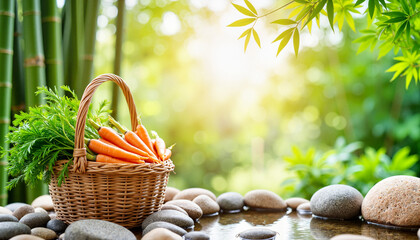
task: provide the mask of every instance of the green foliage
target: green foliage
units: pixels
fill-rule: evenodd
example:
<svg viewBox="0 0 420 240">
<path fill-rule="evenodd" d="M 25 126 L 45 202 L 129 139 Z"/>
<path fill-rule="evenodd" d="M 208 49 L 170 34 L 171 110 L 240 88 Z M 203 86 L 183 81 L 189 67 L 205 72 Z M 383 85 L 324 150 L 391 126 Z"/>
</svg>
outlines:
<svg viewBox="0 0 420 240">
<path fill-rule="evenodd" d="M 69 161 L 59 175 L 59 185 L 63 182 L 68 171 L 68 166 L 72 163 L 73 155 L 76 119 L 79 103 L 76 94 L 67 87 L 60 87 L 72 97 L 60 96 L 59 90 L 56 87 L 54 90 L 43 87 L 38 88 L 37 94 L 45 94 L 46 104 L 29 108 L 28 112 L 23 112 L 15 115 L 15 119 L 6 140 L 13 146 L 6 152 L 2 151 L 2 155 L 9 155 L 8 173 L 14 178 L 8 184 L 9 189 L 14 187 L 19 181 L 23 181 L 31 186 L 41 179 L 45 182 L 49 183 L 53 170 L 53 166 L 57 160 L 68 159 Z M 103 115 L 109 111 L 105 109 L 107 103 L 103 102 L 93 115 L 89 109 L 88 118 L 98 119 L 103 123 L 106 119 Z M 94 127 L 87 124 L 85 130 L 85 137 L 90 138 L 98 138 L 98 134 Z"/>
</svg>

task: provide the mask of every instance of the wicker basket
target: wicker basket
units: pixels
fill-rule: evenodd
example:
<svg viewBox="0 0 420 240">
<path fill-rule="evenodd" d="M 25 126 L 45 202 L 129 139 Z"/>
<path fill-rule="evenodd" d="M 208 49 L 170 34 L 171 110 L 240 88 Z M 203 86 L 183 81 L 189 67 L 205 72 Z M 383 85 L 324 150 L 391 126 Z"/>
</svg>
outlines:
<svg viewBox="0 0 420 240">
<path fill-rule="evenodd" d="M 164 196 L 170 172 L 174 170 L 174 164 L 169 160 L 162 164 L 109 164 L 93 162 L 88 162 L 86 158 L 86 150 L 84 146 L 84 137 L 85 125 L 88 109 L 93 95 L 98 86 L 107 81 L 113 81 L 122 89 L 130 111 L 131 124 L 134 131 L 137 125 L 137 115 L 133 99 L 128 87 L 120 77 L 112 74 L 104 74 L 94 79 L 86 88 L 81 100 L 77 116 L 73 167 L 70 167 L 68 176 L 62 185 L 58 186 L 57 179 L 59 171 L 69 162 L 65 160 L 58 161 L 54 167 L 54 175 L 49 186 L 49 190 L 54 204 L 54 209 L 58 218 L 69 224 L 80 219 L 100 219 L 113 222 L 128 228 L 139 226 L 147 216 L 159 210 L 164 200 Z"/>
</svg>

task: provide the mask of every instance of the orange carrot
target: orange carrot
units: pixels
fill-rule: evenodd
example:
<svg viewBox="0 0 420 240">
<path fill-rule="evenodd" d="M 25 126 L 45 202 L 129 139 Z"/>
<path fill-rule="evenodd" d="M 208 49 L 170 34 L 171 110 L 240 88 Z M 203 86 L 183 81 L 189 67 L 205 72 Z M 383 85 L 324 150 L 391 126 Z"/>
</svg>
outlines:
<svg viewBox="0 0 420 240">
<path fill-rule="evenodd" d="M 164 161 L 168 160 L 171 156 L 172 154 L 172 150 L 171 152 L 172 148 L 176 145 L 174 144 L 172 145 L 168 148 L 165 150 L 164 158 L 163 159 Z"/>
<path fill-rule="evenodd" d="M 92 140 L 87 140 L 87 145 L 89 149 L 96 153 L 101 154 L 107 155 L 112 157 L 117 158 L 124 160 L 130 161 L 139 161 L 142 159 L 139 155 L 129 152 L 117 147 L 110 145 L 104 143 L 100 141 L 95 139 L 90 139 Z"/>
<path fill-rule="evenodd" d="M 117 147 L 116 145 L 102 138 L 99 138 L 98 140 L 106 144 L 111 145 Z"/>
<path fill-rule="evenodd" d="M 153 149 L 153 145 L 151 141 L 151 139 L 148 133 L 146 128 L 142 125 L 140 117 L 138 119 L 139 124 L 136 128 L 136 133 L 140 138 L 149 148 L 149 149 Z"/>
<path fill-rule="evenodd" d="M 165 150 L 166 152 L 166 146 L 164 140 L 160 138 L 156 132 L 154 131 L 152 131 L 152 133 L 155 137 L 155 146 L 157 154 L 159 158 L 159 159 L 164 160 Z"/>
<path fill-rule="evenodd" d="M 125 161 L 123 160 L 112 157 L 106 155 L 100 154 L 99 153 L 96 157 L 96 162 L 107 163 L 114 163 L 129 164 L 133 164 L 135 163 Z M 142 163 L 144 163 L 143 161 Z"/>
</svg>

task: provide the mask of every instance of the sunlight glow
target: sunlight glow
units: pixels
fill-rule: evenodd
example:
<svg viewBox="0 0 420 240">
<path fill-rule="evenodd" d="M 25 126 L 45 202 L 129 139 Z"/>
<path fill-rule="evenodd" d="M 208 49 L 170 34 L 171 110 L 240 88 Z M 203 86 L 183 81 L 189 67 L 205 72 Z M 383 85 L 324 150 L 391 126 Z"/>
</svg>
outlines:
<svg viewBox="0 0 420 240">
<path fill-rule="evenodd" d="M 181 30 L 181 23 L 178 17 L 175 13 L 171 12 L 165 12 L 163 15 L 163 19 L 162 23 L 160 27 L 162 34 L 167 35 L 173 35 L 177 33 Z"/>
</svg>

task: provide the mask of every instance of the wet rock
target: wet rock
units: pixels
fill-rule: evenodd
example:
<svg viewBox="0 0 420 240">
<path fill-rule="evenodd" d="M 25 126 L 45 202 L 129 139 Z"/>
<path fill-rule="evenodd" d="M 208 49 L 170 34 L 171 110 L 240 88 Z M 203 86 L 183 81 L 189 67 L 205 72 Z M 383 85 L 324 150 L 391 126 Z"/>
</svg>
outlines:
<svg viewBox="0 0 420 240">
<path fill-rule="evenodd" d="M 174 233 L 171 231 L 164 228 L 158 228 L 151 230 L 149 233 L 144 236 L 143 236 L 142 240 L 159 240 L 157 239 L 164 240 L 182 240 L 182 237 L 175 233 Z M 68 240 L 67 238 L 66 240 Z"/>
<path fill-rule="evenodd" d="M 220 209 L 219 205 L 212 199 L 206 195 L 200 195 L 195 198 L 194 198 L 193 202 L 199 206 L 201 208 L 203 215 L 207 215 L 217 213 Z"/>
<path fill-rule="evenodd" d="M 0 222 L 0 240 L 7 240 L 15 236 L 23 234 L 29 234 L 31 233 L 31 229 L 29 227 L 24 224 L 19 223 L 15 222 Z"/>
<path fill-rule="evenodd" d="M 49 215 L 48 215 L 44 213 L 29 213 L 22 217 L 19 222 L 24 224 L 30 227 L 30 228 L 41 227 L 45 227 L 47 223 L 50 219 Z"/>
<path fill-rule="evenodd" d="M 266 209 L 279 211 L 286 210 L 287 206 L 284 200 L 279 196 L 273 192 L 267 190 L 259 189 L 257 190 L 253 190 L 245 194 L 244 199 L 244 204 L 249 207 L 254 208 Z"/>
<path fill-rule="evenodd" d="M 318 216 L 334 219 L 350 219 L 358 217 L 360 213 L 363 197 L 361 193 L 356 189 L 350 186 L 340 184 L 336 184 L 325 187 L 317 191 L 312 197 L 310 201 L 310 205 L 312 213 Z"/>
<path fill-rule="evenodd" d="M 18 235 L 10 239 L 11 240 L 44 240 L 44 239 L 33 235 L 25 234 L 21 234 L 23 235 Z"/>
<path fill-rule="evenodd" d="M 58 234 L 64 233 L 67 227 L 67 224 L 62 221 L 63 220 L 55 219 L 51 219 L 47 224 L 46 226 L 47 228 L 52 230 Z"/>
<path fill-rule="evenodd" d="M 225 211 L 229 211 L 242 210 L 242 209 L 244 205 L 244 199 L 242 195 L 236 192 L 226 192 L 217 197 L 217 202 L 219 205 L 221 210 Z"/>
<path fill-rule="evenodd" d="M 48 211 L 54 210 L 53 202 L 51 196 L 49 195 L 43 195 L 41 196 L 40 196 L 33 201 L 31 205 L 35 208 L 40 207 Z"/>
<path fill-rule="evenodd" d="M 180 190 L 176 188 L 172 187 L 167 187 L 165 194 L 164 202 L 167 202 L 173 200 L 174 196 L 180 192 Z"/>
<path fill-rule="evenodd" d="M 298 213 L 303 215 L 308 214 L 312 214 L 311 209 L 309 201 L 308 203 L 304 203 L 299 205 L 296 209 Z"/>
<path fill-rule="evenodd" d="M 246 239 L 268 239 L 272 238 L 276 236 L 277 232 L 274 231 L 269 229 L 263 228 L 253 228 L 244 231 L 238 234 L 239 237 Z"/>
<path fill-rule="evenodd" d="M 295 197 L 294 198 L 290 198 L 286 200 L 285 201 L 288 207 L 289 207 L 294 210 L 297 209 L 298 206 L 304 203 L 309 203 L 309 200 L 303 198 Z"/>
<path fill-rule="evenodd" d="M 90 219 L 86 220 L 80 220 L 73 223 L 66 229 L 65 234 L 65 240 L 86 240 L 90 239 L 129 240 L 136 240 L 135 236 L 132 232 L 125 228 L 117 224 L 110 222 L 101 220 Z"/>
<path fill-rule="evenodd" d="M 194 232 L 190 232 L 185 235 L 184 236 L 184 240 L 210 240 L 210 239 L 209 235 L 203 232 L 197 231 L 192 231 Z"/>
<path fill-rule="evenodd" d="M 200 188 L 190 188 L 181 191 L 177 194 L 174 196 L 173 200 L 182 199 L 190 200 L 191 201 L 196 197 L 200 195 L 206 195 L 208 196 L 215 201 L 216 201 L 216 196 L 210 191 L 206 189 Z"/>
<path fill-rule="evenodd" d="M 37 227 L 30 230 L 32 235 L 40 237 L 46 240 L 52 240 L 57 238 L 57 233 L 52 230 L 47 228 L 41 227 Z"/>
<path fill-rule="evenodd" d="M 180 212 L 183 213 L 188 216 L 188 213 L 183 209 L 175 205 L 165 204 L 163 206 L 162 204 L 161 210 L 175 210 Z"/>
<path fill-rule="evenodd" d="M 28 205 L 24 205 L 18 208 L 13 212 L 13 216 L 14 216 L 19 220 L 24 216 L 27 214 L 32 213 L 34 213 L 34 208 L 32 206 Z"/>
<path fill-rule="evenodd" d="M 189 200 L 179 199 L 177 200 L 173 200 L 166 203 L 164 204 L 167 205 L 173 205 L 177 206 L 181 208 L 187 212 L 188 216 L 195 220 L 196 219 L 200 218 L 203 214 L 203 213 L 200 207 L 195 203 Z"/>
<path fill-rule="evenodd" d="M 142 225 L 142 229 L 144 229 L 150 224 L 153 222 L 162 221 L 171 223 L 183 228 L 189 228 L 193 226 L 194 222 L 191 218 L 180 212 L 175 210 L 162 210 L 164 211 L 159 211 L 154 213 L 146 218 L 143 222 Z"/>
<path fill-rule="evenodd" d="M 11 215 L 14 213 L 12 211 L 7 208 L 4 207 L 0 207 L 0 214 L 6 214 Z"/>
<path fill-rule="evenodd" d="M 376 240 L 373 238 L 361 235 L 349 234 L 343 234 L 335 236 L 330 240 Z"/>
<path fill-rule="evenodd" d="M 158 228 L 164 228 L 169 230 L 181 236 L 185 235 L 188 232 L 182 228 L 171 223 L 159 221 L 158 222 L 154 222 L 150 224 L 143 230 L 142 234 L 145 235 L 152 230 Z"/>
<path fill-rule="evenodd" d="M 29 205 L 28 204 L 19 202 L 14 202 L 16 203 L 12 203 L 5 206 L 5 208 L 6 208 L 13 212 L 18 208 L 25 205 Z"/>
<path fill-rule="evenodd" d="M 0 214 L 0 222 L 17 222 L 19 221 L 15 216 L 7 214 Z"/>
<path fill-rule="evenodd" d="M 385 179 L 377 183 L 367 194 L 362 205 L 362 214 L 365 220 L 372 222 L 383 224 L 407 227 L 420 227 L 420 187 L 420 178 L 409 176 L 394 176 Z"/>
</svg>

